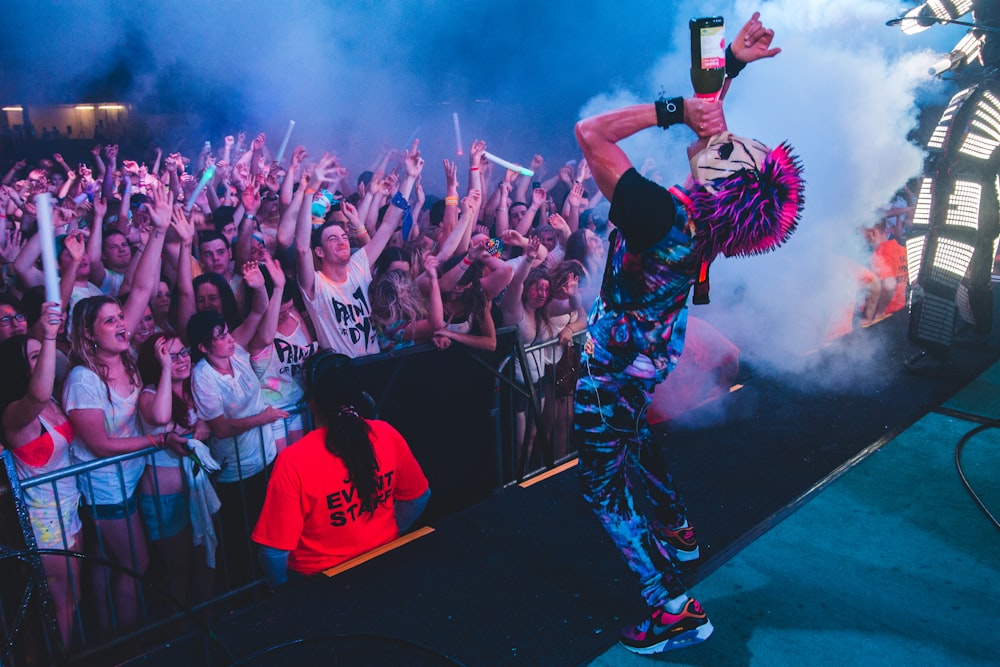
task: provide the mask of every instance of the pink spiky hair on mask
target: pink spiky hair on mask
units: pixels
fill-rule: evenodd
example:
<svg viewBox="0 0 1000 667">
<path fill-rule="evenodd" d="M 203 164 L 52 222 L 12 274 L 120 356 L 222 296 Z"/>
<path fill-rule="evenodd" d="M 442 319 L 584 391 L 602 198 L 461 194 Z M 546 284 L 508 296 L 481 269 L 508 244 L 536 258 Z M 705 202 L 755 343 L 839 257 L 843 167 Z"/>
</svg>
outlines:
<svg viewBox="0 0 1000 667">
<path fill-rule="evenodd" d="M 696 227 L 695 237 L 703 258 L 709 262 L 721 252 L 728 257 L 757 255 L 771 251 L 785 243 L 797 227 L 804 205 L 804 185 L 801 162 L 786 142 L 767 152 L 762 165 L 755 169 L 752 164 L 733 171 L 728 176 L 696 183 L 689 193 L 691 211 Z M 749 141 L 736 137 L 730 137 L 736 142 Z"/>
</svg>

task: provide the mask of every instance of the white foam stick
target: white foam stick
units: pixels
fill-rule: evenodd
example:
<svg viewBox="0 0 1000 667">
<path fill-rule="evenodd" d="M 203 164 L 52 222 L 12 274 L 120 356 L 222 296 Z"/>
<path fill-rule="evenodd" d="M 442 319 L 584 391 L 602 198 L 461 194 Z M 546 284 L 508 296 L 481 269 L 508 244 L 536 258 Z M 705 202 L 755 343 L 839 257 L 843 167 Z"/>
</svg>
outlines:
<svg viewBox="0 0 1000 667">
<path fill-rule="evenodd" d="M 191 195 L 185 206 L 185 212 L 190 213 L 196 201 L 209 182 L 214 177 L 215 171 L 215 165 L 211 165 L 205 169 L 202 176 Z"/>
<path fill-rule="evenodd" d="M 37 220 L 45 285 L 46 301 L 61 303 L 61 299 L 57 258 L 55 252 L 55 239 L 51 206 L 51 195 L 47 193 L 41 193 L 34 198 L 37 209 Z"/>
<path fill-rule="evenodd" d="M 522 175 L 530 177 L 534 175 L 534 171 L 530 169 L 517 165 L 496 156 L 485 150 L 483 154 L 489 162 L 490 161 L 509 170 L 517 172 Z"/>
<path fill-rule="evenodd" d="M 457 148 L 457 155 L 462 156 L 463 152 L 461 136 L 460 131 L 459 118 L 457 112 L 453 112 L 453 119 L 456 142 Z"/>
<path fill-rule="evenodd" d="M 295 121 L 290 119 L 288 127 L 279 148 L 275 161 L 280 163 L 282 159 L 291 135 L 295 125 Z"/>
</svg>

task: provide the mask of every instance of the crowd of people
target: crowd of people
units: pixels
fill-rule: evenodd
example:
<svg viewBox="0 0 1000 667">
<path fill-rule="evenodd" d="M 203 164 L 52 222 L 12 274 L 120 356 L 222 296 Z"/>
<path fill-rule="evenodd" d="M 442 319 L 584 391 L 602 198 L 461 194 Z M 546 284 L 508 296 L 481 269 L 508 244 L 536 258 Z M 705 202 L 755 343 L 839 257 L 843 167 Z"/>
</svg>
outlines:
<svg viewBox="0 0 1000 667">
<path fill-rule="evenodd" d="M 247 142 L 241 133 L 193 156 L 158 153 L 151 164 L 121 157 L 117 145 L 95 146 L 72 168 L 62 155 L 10 165 L 0 186 L 0 248 L 4 277 L 0 305 L 0 355 L 17 377 L 1 391 L 2 440 L 23 480 L 75 464 L 89 464 L 84 472 L 24 491 L 38 548 L 81 550 L 143 574 L 152 567 L 184 602 L 242 586 L 260 575 L 255 550 L 264 552 L 263 570 L 275 582 L 274 549 L 290 546 L 289 537 L 257 524 L 262 509 L 279 502 L 269 488 L 279 453 L 305 442 L 310 423 L 332 426 L 341 417 L 307 410 L 305 369 L 321 350 L 350 359 L 419 344 L 496 350 L 498 327 L 514 327 L 525 346 L 554 342 L 528 354 L 517 380 L 533 384 L 545 417 L 529 420 L 529 405 L 520 405 L 520 437 L 554 439 L 558 456 L 567 453 L 575 379 L 573 337 L 586 328 L 586 312 L 596 295 L 604 262 L 606 223 L 599 218 L 600 196 L 588 198 L 589 171 L 585 162 L 563 164 L 545 179 L 543 158 L 532 157 L 533 178 L 492 165 L 481 140 L 470 145 L 468 166 L 442 160 L 444 191 L 440 197 L 426 194 L 421 184 L 426 165 L 417 141 L 402 151 L 385 150 L 355 179 L 331 153 L 312 158 L 298 146 L 285 164 L 274 160 L 263 133 Z M 103 632 L 110 636 L 141 623 L 140 590 L 131 578 L 117 571 L 98 570 L 85 583 Z M 77 561 L 49 556 L 45 566 L 67 646 L 82 582 Z M 49 301 L 38 222 L 42 192 L 51 195 L 60 300 Z M 308 575 L 399 534 L 383 520 L 384 530 L 357 540 L 332 559 L 286 557 L 287 569 Z M 394 496 L 399 507 L 425 498 L 419 475 Z M 383 452 L 391 439 L 382 426 L 368 426 L 374 451 Z M 404 529 L 419 512 L 420 502 L 398 523 Z M 393 504 L 383 491 L 369 510 Z M 222 544 L 220 577 L 215 577 L 216 544 Z"/>
<path fill-rule="evenodd" d="M 354 396 L 356 387 L 341 387 L 349 360 L 418 344 L 496 350 L 498 327 L 515 327 L 520 344 L 531 350 L 513 375 L 539 398 L 536 406 L 517 404 L 517 442 L 542 442 L 555 459 L 569 452 L 580 354 L 573 341 L 587 328 L 587 314 L 598 297 L 607 257 L 607 206 L 585 160 L 566 162 L 546 175 L 545 161 L 537 154 L 528 163 L 534 177 L 493 165 L 481 140 L 469 146 L 467 166 L 442 159 L 443 197 L 425 193 L 421 181 L 428 167 L 416 141 L 402 151 L 385 150 L 355 179 L 330 152 L 311 158 L 303 147 L 295 147 L 286 163 L 275 160 L 263 133 L 249 141 L 240 133 L 194 155 L 157 153 L 151 164 L 124 158 L 116 145 L 94 146 L 74 168 L 58 153 L 34 163 L 14 162 L 0 184 L 0 248 L 4 278 L 0 300 L 0 362 L 15 376 L 0 388 L 1 438 L 23 480 L 69 466 L 115 457 L 114 465 L 93 465 L 76 475 L 25 490 L 37 547 L 86 551 L 143 574 L 153 563 L 184 602 L 245 585 L 263 573 L 276 585 L 290 573 L 312 574 L 392 539 L 413 522 L 428 497 L 427 483 L 400 435 L 350 402 L 308 400 L 308 384 L 325 387 L 324 396 Z M 344 536 L 346 546 L 331 547 L 308 514 L 293 526 L 279 522 L 315 475 L 316 452 L 324 448 L 343 462 L 326 466 L 371 483 L 342 491 L 343 499 L 361 493 L 352 513 L 369 512 L 379 528 Z M 109 635 L 140 623 L 140 592 L 132 579 L 116 571 L 97 570 L 87 583 L 102 630 Z M 78 561 L 47 556 L 45 565 L 65 644 L 71 643 L 75 607 L 82 594 Z M 37 194 L 51 194 L 60 302 L 47 299 Z M 402 470 L 393 489 L 382 488 L 386 467 Z M 896 305 L 894 298 L 874 302 L 879 316 Z M 216 544 L 222 544 L 223 576 L 216 577 Z M 326 375 L 311 373 L 310 360 L 322 359 Z"/>
</svg>

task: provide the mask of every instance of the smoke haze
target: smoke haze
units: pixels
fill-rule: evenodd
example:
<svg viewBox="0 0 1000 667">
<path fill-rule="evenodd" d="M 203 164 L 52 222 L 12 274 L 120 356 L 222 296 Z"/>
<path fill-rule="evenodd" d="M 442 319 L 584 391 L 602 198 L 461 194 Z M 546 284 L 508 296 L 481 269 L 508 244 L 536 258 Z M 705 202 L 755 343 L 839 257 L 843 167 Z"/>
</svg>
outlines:
<svg viewBox="0 0 1000 667">
<path fill-rule="evenodd" d="M 866 261 L 857 227 L 872 223 L 896 190 L 921 170 L 922 149 L 906 140 L 917 124 L 918 100 L 941 103 L 951 94 L 945 83 L 927 78 L 926 68 L 962 36 L 964 29 L 940 27 L 910 38 L 884 23 L 916 4 L 881 0 L 776 0 L 764 2 L 580 1 L 547 3 L 364 2 L 196 3 L 97 0 L 89 3 L 7 2 L 0 32 L 0 102 L 7 103 L 73 103 L 87 96 L 119 92 L 140 107 L 191 113 L 188 148 L 238 130 L 267 131 L 275 151 L 290 118 L 297 122 L 291 145 L 304 144 L 314 156 L 328 148 L 343 157 L 354 175 L 366 168 L 383 144 L 400 147 L 416 133 L 427 161 L 429 193 L 439 178 L 440 158 L 456 156 L 451 113 L 459 113 L 465 143 L 484 137 L 492 153 L 525 164 L 535 152 L 546 156 L 551 167 L 578 156 L 571 125 L 580 117 L 617 106 L 690 92 L 687 18 L 723 14 L 729 39 L 757 9 L 784 51 L 777 59 L 752 64 L 735 82 L 726 102 L 730 128 L 773 145 L 787 139 L 805 163 L 808 201 L 800 229 L 781 252 L 758 258 L 715 262 L 711 306 L 693 309 L 741 347 L 745 358 L 786 371 L 806 371 L 834 321 L 854 303 L 853 278 L 844 263 Z M 665 183 L 684 181 L 684 147 L 694 136 L 684 128 L 645 131 L 623 143 L 636 164 L 651 156 Z M 857 348 L 857 363 L 880 350 Z"/>
</svg>

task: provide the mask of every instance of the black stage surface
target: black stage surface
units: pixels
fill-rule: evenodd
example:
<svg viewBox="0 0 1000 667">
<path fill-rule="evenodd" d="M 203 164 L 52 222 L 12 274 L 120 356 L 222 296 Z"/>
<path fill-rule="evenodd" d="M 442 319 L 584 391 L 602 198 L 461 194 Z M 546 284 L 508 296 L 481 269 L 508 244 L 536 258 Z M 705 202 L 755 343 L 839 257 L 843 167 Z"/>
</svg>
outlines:
<svg viewBox="0 0 1000 667">
<path fill-rule="evenodd" d="M 213 626 L 220 640 L 237 659 L 271 645 L 301 639 L 309 640 L 240 664 L 353 664 L 583 665 L 616 643 L 618 627 L 644 613 L 637 585 L 580 497 L 574 472 L 566 471 L 526 488 L 511 487 L 460 513 L 433 522 L 434 532 L 333 578 L 315 577 L 218 619 Z M 902 362 L 916 351 L 906 343 L 906 317 L 893 317 L 817 351 L 819 363 L 806 384 L 800 378 L 765 376 L 745 367 L 740 378 L 743 388 L 725 397 L 727 420 L 712 427 L 655 429 L 674 466 L 675 479 L 685 496 L 702 545 L 702 562 L 690 575 L 694 584 L 784 516 L 829 475 L 870 446 L 892 437 L 950 396 L 998 358 L 996 340 L 982 347 L 953 347 L 954 375 L 932 378 L 906 374 Z M 888 341 L 885 354 L 860 368 L 836 389 L 818 380 L 841 369 L 845 350 L 875 337 Z M 133 665 L 206 664 L 203 640 L 185 640 L 133 660 Z M 221 658 L 211 664 L 228 664 L 234 661 Z"/>
</svg>

